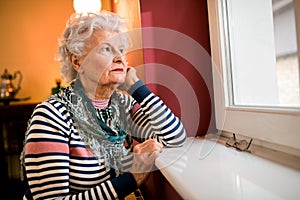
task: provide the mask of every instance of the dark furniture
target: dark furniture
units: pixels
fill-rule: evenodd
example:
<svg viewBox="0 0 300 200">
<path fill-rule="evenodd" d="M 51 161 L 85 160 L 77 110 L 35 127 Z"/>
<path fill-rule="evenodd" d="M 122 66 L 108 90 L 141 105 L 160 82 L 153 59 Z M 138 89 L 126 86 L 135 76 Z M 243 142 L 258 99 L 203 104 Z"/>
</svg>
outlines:
<svg viewBox="0 0 300 200">
<path fill-rule="evenodd" d="M 0 107 L 0 175 L 1 189 L 5 194 L 5 195 L 1 192 L 3 196 L 6 196 L 13 200 L 16 199 L 22 199 L 26 186 L 24 181 L 21 181 L 20 176 L 20 171 L 21 167 L 20 162 L 20 155 L 23 147 L 23 143 L 25 136 L 25 132 L 27 127 L 27 123 L 34 109 L 37 104 L 17 104 L 5 105 L 1 104 Z"/>
</svg>

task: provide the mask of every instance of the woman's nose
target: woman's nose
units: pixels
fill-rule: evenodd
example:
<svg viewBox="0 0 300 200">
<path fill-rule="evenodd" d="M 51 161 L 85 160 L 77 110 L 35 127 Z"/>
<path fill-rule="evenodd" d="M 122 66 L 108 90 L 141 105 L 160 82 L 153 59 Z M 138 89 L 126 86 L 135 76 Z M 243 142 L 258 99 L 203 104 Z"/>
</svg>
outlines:
<svg viewBox="0 0 300 200">
<path fill-rule="evenodd" d="M 119 55 L 117 57 L 116 55 L 113 59 L 113 62 L 116 63 L 122 63 L 123 61 L 123 56 Z"/>
</svg>

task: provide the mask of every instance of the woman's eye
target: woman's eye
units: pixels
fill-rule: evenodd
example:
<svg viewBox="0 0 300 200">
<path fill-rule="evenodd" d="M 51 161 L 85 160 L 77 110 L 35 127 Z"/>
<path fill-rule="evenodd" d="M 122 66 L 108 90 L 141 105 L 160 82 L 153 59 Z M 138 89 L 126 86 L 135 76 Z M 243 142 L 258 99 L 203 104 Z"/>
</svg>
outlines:
<svg viewBox="0 0 300 200">
<path fill-rule="evenodd" d="M 111 51 L 113 51 L 111 47 L 107 45 L 105 45 L 101 47 L 99 53 L 101 53 L 108 56 L 109 54 L 110 56 L 113 52 Z"/>
<path fill-rule="evenodd" d="M 112 51 L 111 47 L 107 46 L 105 47 L 104 47 L 103 51 L 106 52 L 111 52 Z"/>
<path fill-rule="evenodd" d="M 122 55 L 123 54 L 125 53 L 125 49 L 124 48 L 120 48 L 119 51 Z"/>
</svg>

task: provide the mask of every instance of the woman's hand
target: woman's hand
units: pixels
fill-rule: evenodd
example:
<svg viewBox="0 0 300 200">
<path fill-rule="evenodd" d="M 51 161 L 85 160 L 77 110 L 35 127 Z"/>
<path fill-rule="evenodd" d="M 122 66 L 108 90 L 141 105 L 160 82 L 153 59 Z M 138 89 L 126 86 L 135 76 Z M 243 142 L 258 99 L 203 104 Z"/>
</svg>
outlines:
<svg viewBox="0 0 300 200">
<path fill-rule="evenodd" d="M 127 71 L 126 77 L 124 83 L 118 87 L 119 89 L 128 91 L 133 84 L 139 80 L 139 78 L 137 76 L 135 68 L 128 66 Z"/>
<path fill-rule="evenodd" d="M 138 185 L 141 185 L 147 178 L 149 174 L 149 173 L 153 168 L 154 163 L 156 159 L 162 151 L 163 149 L 163 145 L 159 143 L 154 139 L 150 139 L 140 144 L 135 145 L 133 149 L 134 156 L 133 163 L 131 170 Z"/>
</svg>

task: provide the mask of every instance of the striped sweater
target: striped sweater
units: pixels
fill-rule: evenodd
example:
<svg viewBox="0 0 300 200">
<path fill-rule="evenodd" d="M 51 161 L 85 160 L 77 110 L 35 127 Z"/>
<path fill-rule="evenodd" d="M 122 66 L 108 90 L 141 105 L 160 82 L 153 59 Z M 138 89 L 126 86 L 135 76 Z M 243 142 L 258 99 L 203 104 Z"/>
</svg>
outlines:
<svg viewBox="0 0 300 200">
<path fill-rule="evenodd" d="M 106 170 L 104 160 L 100 163 L 85 145 L 78 133 L 76 125 L 71 114 L 63 104 L 55 99 L 50 97 L 36 107 L 32 115 L 28 128 L 25 146 L 24 159 L 25 172 L 29 187 L 27 195 L 24 195 L 24 199 L 58 199 L 121 199 L 138 188 L 132 173 L 126 172 L 116 177 L 113 170 Z M 169 108 L 140 81 L 137 81 L 128 92 L 130 95 L 123 94 L 126 100 L 125 103 L 128 108 L 129 114 L 131 131 L 129 134 L 134 135 L 139 138 L 155 138 L 166 147 L 177 147 L 182 145 L 186 138 L 185 130 L 179 118 L 174 115 Z M 129 164 L 132 159 L 128 159 Z"/>
</svg>

